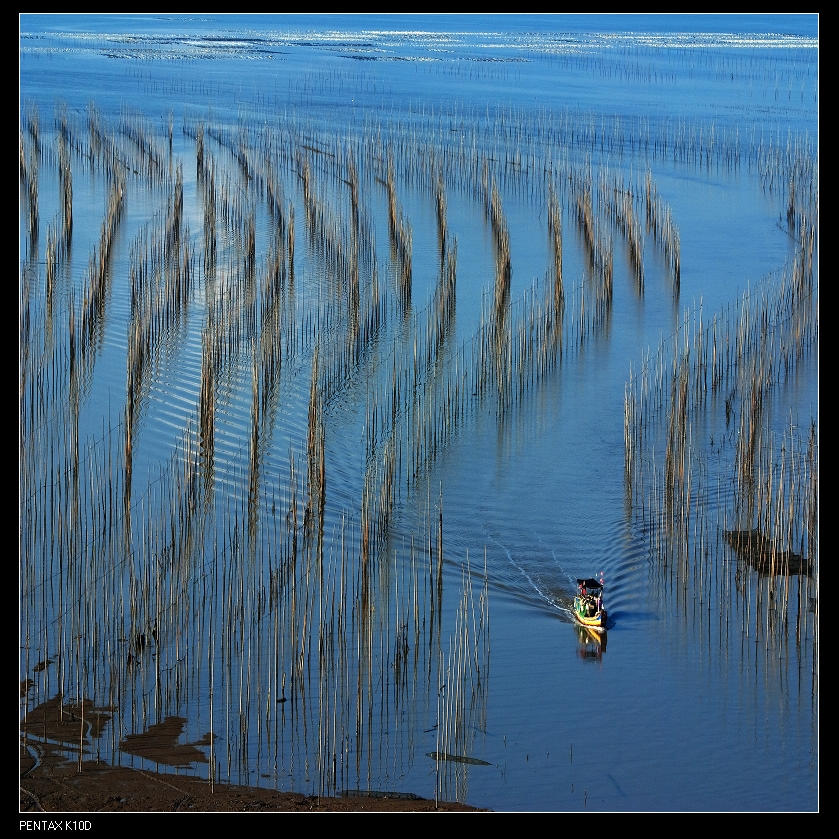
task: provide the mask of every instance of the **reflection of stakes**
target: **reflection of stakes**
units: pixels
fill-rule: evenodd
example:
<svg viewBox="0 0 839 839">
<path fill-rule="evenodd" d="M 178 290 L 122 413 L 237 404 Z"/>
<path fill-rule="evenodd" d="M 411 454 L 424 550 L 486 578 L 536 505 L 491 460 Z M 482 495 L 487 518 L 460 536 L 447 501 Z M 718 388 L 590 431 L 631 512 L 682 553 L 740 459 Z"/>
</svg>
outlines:
<svg viewBox="0 0 839 839">
<path fill-rule="evenodd" d="M 610 183 L 604 170 L 601 174 L 600 191 L 602 199 L 608 218 L 615 223 L 626 239 L 629 259 L 639 295 L 643 293 L 643 261 L 641 224 L 634 210 L 634 197 L 631 188 L 619 181 L 616 174 Z"/>
<path fill-rule="evenodd" d="M 646 177 L 645 203 L 647 232 L 652 234 L 655 241 L 660 243 L 669 266 L 673 282 L 674 294 L 678 298 L 680 286 L 680 241 L 679 232 L 673 221 L 671 208 L 664 203 L 659 194 L 657 188 L 653 183 L 651 174 L 648 170 Z"/>
<path fill-rule="evenodd" d="M 411 303 L 412 283 L 412 233 L 410 225 L 405 219 L 399 207 L 396 191 L 393 158 L 390 150 L 388 156 L 385 187 L 387 191 L 389 228 L 391 247 L 397 266 L 397 274 L 399 301 L 405 314 L 409 311 Z"/>
<path fill-rule="evenodd" d="M 734 522 L 728 523 L 728 511 L 721 511 L 725 533 L 762 533 L 743 544 L 759 544 L 757 570 L 763 573 L 737 593 L 721 587 L 718 593 L 723 603 L 742 596 L 742 631 L 748 635 L 751 621 L 763 614 L 766 624 L 765 643 L 787 628 L 790 593 L 794 582 L 796 593 L 796 638 L 801 641 L 808 623 L 810 571 L 817 573 L 817 450 L 814 420 L 806 443 L 791 427 L 779 446 L 766 427 L 765 404 L 773 389 L 788 376 L 816 339 L 817 330 L 809 328 L 812 299 L 808 285 L 800 281 L 799 267 L 804 262 L 799 253 L 779 282 L 745 295 L 737 308 L 714 317 L 710 326 L 703 326 L 701 312 L 694 317 L 692 338 L 687 314 L 670 363 L 666 361 L 663 344 L 654 365 L 648 360 L 627 382 L 625 402 L 627 496 L 641 500 L 642 514 L 653 525 L 657 552 L 663 569 L 676 558 L 680 577 L 686 573 L 692 556 L 697 579 L 709 587 L 713 572 L 711 559 L 722 552 L 714 549 L 709 534 L 715 527 L 706 506 L 695 503 L 707 470 L 704 454 L 696 449 L 691 426 L 694 413 L 705 408 L 708 394 L 726 396 L 712 403 L 724 408 L 723 422 L 729 426 L 732 415 L 738 417 L 731 470 L 734 480 Z M 664 475 L 659 475 L 652 458 L 654 429 L 666 420 Z M 725 628 L 728 632 L 728 609 L 724 608 Z"/>
<path fill-rule="evenodd" d="M 450 642 L 444 670 L 442 649 L 438 673 L 436 751 L 430 756 L 435 760 L 437 777 L 435 791 L 436 801 L 452 797 L 456 800 L 466 800 L 469 765 L 490 765 L 469 754 L 474 744 L 474 732 L 484 728 L 483 710 L 485 706 L 486 677 L 485 672 L 488 653 L 488 637 L 486 587 L 481 594 L 479 608 L 474 602 L 471 571 L 467 562 L 463 569 L 463 592 L 458 610 L 454 635 Z M 454 769 L 454 789 L 450 788 L 451 779 L 449 773 Z"/>
<path fill-rule="evenodd" d="M 460 606 L 448 658 L 436 656 L 427 626 L 441 622 L 442 528 L 429 512 L 428 575 L 419 573 L 411 545 L 410 573 L 386 551 L 398 486 L 417 480 L 490 394 L 504 405 L 542 381 L 560 356 L 563 311 L 569 308 L 567 345 L 581 346 L 608 314 L 612 291 L 612 245 L 598 229 L 605 210 L 627 239 L 634 271 L 640 273 L 639 221 L 628 189 L 619 184 L 595 216 L 590 183 L 578 173 L 534 186 L 533 172 L 557 171 L 540 159 L 570 136 L 572 153 L 642 151 L 652 160 L 703 158 L 730 167 L 762 155 L 667 127 L 661 137 L 649 123 L 573 124 L 567 116 L 538 117 L 498 109 L 465 121 L 463 143 L 450 144 L 446 114 L 427 121 L 428 131 L 360 129 L 354 136 L 313 141 L 315 124 L 263 131 L 243 119 L 232 129 L 201 123 L 195 130 L 197 192 L 204 218 L 203 305 L 200 382 L 190 400 L 189 431 L 148 486 L 133 486 L 141 462 L 139 413 L 175 335 L 196 307 L 185 183 L 173 150 L 172 114 L 150 127 L 140 116 L 124 115 L 114 132 L 92 107 L 80 132 L 62 114 L 57 165 L 50 167 L 36 112 L 27 118 L 19 155 L 31 239 L 38 231 L 38 178 L 56 177 L 62 218 L 48 228 L 44 267 L 24 278 L 27 294 L 37 294 L 37 271 L 45 270 L 45 294 L 56 297 L 60 276 L 72 276 L 73 182 L 85 172 L 102 172 L 109 206 L 80 303 L 73 295 L 51 359 L 35 350 L 45 314 L 34 306 L 22 335 L 23 488 L 39 500 L 25 505 L 25 621 L 32 643 L 59 655 L 59 690 L 106 684 L 121 716 L 157 717 L 210 684 L 210 729 L 226 731 L 228 770 L 235 759 L 247 773 L 250 744 L 285 768 L 316 758 L 321 789 L 345 787 L 355 749 L 358 773 L 368 772 L 377 740 L 387 747 L 407 697 L 419 691 L 416 672 L 427 665 L 427 684 L 441 683 L 438 778 L 472 765 L 469 718 L 480 717 L 486 681 L 478 640 L 485 613 Z M 755 409 L 742 410 L 733 370 L 760 339 L 758 314 L 744 321 L 743 352 L 722 322 L 671 369 L 666 360 L 629 388 L 626 401 L 627 473 L 635 476 L 636 493 L 651 492 L 648 510 L 668 504 L 673 541 L 687 539 L 696 521 L 700 555 L 711 553 L 708 522 L 691 518 L 692 484 L 705 474 L 694 459 L 691 420 L 706 379 L 715 393 L 732 395 L 732 416 L 754 429 L 753 444 L 742 453 L 738 492 L 770 532 L 816 540 L 817 452 L 813 433 L 807 454 L 778 470 L 763 428 L 768 370 L 793 369 L 801 356 L 792 337 L 754 375 Z M 89 446 L 79 425 L 94 341 L 109 326 L 88 301 L 107 299 L 108 274 L 98 269 L 118 241 L 109 222 L 110 199 L 127 177 L 137 193 L 161 194 L 166 208 L 134 252 L 124 419 Z M 395 191 L 419 183 L 436 206 L 441 266 L 432 304 L 420 315 L 401 319 L 402 343 L 390 336 L 394 321 L 387 293 L 378 293 L 374 234 L 364 190 L 384 169 L 375 149 L 389 148 L 386 189 L 401 311 L 411 297 L 411 227 Z M 369 385 L 362 500 L 341 518 L 340 536 L 331 546 L 340 563 L 327 562 L 324 430 L 334 398 L 354 393 L 359 380 Z M 485 205 L 496 250 L 495 285 L 479 327 L 460 349 L 450 346 L 455 310 L 456 241 L 445 189 Z M 550 208 L 547 279 L 511 303 L 512 257 L 500 193 Z M 289 469 L 271 472 L 269 415 L 280 386 L 283 349 L 292 383 L 297 364 L 315 354 L 306 439 L 289 442 Z M 561 200 L 573 212 L 575 192 L 583 196 L 583 249 L 591 242 L 595 300 L 569 293 L 562 271 Z M 787 299 L 804 347 L 818 331 L 800 303 L 812 289 L 814 227 L 800 230 L 802 246 Z M 788 223 L 804 229 L 809 194 L 804 171 L 789 179 L 782 167 L 803 164 L 799 153 L 760 167 L 762 179 L 788 189 Z M 678 230 L 647 179 L 650 233 L 663 249 L 678 289 Z M 223 463 L 245 357 L 251 365 L 250 422 L 241 427 L 240 466 Z M 671 406 L 665 480 L 645 471 L 655 429 Z M 299 259 L 298 307 L 293 299 L 295 202 L 302 201 L 313 250 Z M 152 656 L 105 654 L 155 624 L 165 639 Z M 319 555 L 298 518 L 300 509 L 319 518 Z M 309 282 L 317 266 L 331 286 L 312 306 Z M 380 684 L 398 684 L 382 715 Z M 805 533 L 790 498 L 806 499 Z M 222 770 L 211 741 L 209 781 Z M 298 444 L 305 447 L 308 471 L 297 474 Z M 218 482 L 195 480 L 215 462 Z M 292 196 L 283 195 L 282 176 L 297 178 Z M 656 377 L 665 383 L 659 406 L 652 403 Z M 44 422 L 61 405 L 55 429 Z M 393 358 L 379 366 L 371 349 Z M 708 561 L 698 574 L 711 580 Z"/>
<path fill-rule="evenodd" d="M 562 234 L 561 211 L 558 199 L 552 182 L 549 186 L 548 217 L 548 233 L 553 259 L 553 292 L 554 324 L 561 324 L 565 296 L 563 284 L 562 253 Z"/>
</svg>

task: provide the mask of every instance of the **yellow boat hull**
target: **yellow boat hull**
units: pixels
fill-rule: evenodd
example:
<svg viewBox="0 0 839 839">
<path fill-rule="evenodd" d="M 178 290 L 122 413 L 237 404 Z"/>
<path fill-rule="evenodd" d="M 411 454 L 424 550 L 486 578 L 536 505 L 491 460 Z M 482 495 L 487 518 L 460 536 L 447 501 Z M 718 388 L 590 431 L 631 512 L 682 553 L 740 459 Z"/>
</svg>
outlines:
<svg viewBox="0 0 839 839">
<path fill-rule="evenodd" d="M 605 608 L 591 616 L 584 614 L 583 605 L 580 597 L 574 599 L 574 608 L 573 610 L 575 619 L 582 625 L 586 627 L 597 631 L 601 631 L 605 629 L 607 616 Z"/>
</svg>

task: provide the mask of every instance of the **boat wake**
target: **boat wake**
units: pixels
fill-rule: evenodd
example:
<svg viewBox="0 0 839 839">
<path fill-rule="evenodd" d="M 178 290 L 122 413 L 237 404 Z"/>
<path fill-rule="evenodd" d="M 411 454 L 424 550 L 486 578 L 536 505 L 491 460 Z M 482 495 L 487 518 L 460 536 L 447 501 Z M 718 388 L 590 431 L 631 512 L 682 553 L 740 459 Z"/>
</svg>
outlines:
<svg viewBox="0 0 839 839">
<path fill-rule="evenodd" d="M 551 611 L 561 613 L 569 622 L 573 621 L 572 598 L 569 592 L 573 591 L 574 582 L 572 578 L 566 575 L 567 583 L 546 582 L 543 578 L 544 568 L 535 569 L 526 567 L 526 565 L 516 558 L 513 552 L 493 535 L 488 533 L 488 537 L 503 553 L 510 567 L 514 569 L 519 583 L 526 594 L 535 597 L 543 606 L 548 607 Z M 546 546 L 556 565 L 559 565 L 555 552 Z M 545 545 L 540 538 L 540 544 Z"/>
</svg>

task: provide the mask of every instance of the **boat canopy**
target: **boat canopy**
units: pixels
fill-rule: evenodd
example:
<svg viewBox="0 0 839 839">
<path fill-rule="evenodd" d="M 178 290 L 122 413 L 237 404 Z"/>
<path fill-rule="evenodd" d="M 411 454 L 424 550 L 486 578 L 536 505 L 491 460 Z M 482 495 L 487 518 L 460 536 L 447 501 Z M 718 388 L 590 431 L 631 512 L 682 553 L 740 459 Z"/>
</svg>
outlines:
<svg viewBox="0 0 839 839">
<path fill-rule="evenodd" d="M 602 583 L 596 579 L 592 578 L 583 579 L 577 578 L 578 587 L 584 587 L 588 590 L 598 590 L 603 588 Z"/>
</svg>

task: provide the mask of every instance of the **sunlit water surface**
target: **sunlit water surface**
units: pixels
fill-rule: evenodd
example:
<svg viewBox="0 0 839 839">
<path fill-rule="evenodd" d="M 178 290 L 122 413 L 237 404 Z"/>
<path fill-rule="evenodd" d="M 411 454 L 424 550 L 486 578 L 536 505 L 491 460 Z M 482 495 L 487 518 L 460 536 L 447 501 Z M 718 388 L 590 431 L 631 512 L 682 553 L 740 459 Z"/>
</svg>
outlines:
<svg viewBox="0 0 839 839">
<path fill-rule="evenodd" d="M 217 605 L 187 619 L 153 654 L 186 680 L 176 689 L 149 657 L 144 673 L 119 672 L 127 651 L 103 628 L 98 672 L 53 664 L 33 675 L 33 664 L 74 644 L 61 636 L 59 614 L 79 591 L 57 595 L 60 549 L 37 530 L 47 493 L 23 510 L 24 562 L 21 679 L 34 678 L 29 707 L 63 690 L 110 706 L 118 679 L 120 709 L 94 749 L 117 762 L 152 765 L 115 747 L 126 735 L 168 716 L 185 717 L 184 743 L 214 730 L 217 779 L 304 791 L 362 788 L 443 795 L 496 811 L 815 810 L 818 806 L 817 622 L 809 608 L 797 636 L 799 577 L 791 578 L 789 630 L 769 630 L 742 604 L 755 603 L 761 582 L 719 538 L 732 502 L 736 420 L 726 423 L 722 393 L 690 421 L 707 555 L 686 571 L 663 562 L 651 527 L 625 487 L 624 400 L 627 379 L 661 343 L 670 348 L 685 317 L 709 323 L 791 266 L 797 243 L 786 227 L 785 183 L 768 189 L 762 147 L 816 148 L 818 19 L 813 16 L 222 16 L 202 17 L 23 15 L 20 36 L 21 116 L 38 111 L 41 136 L 38 239 L 32 239 L 21 198 L 21 274 L 30 277 L 34 311 L 44 312 L 47 229 L 62 219 L 57 161 L 59 107 L 83 130 L 93 103 L 106 134 L 133 120 L 145 124 L 170 165 L 182 162 L 184 226 L 195 246 L 195 279 L 179 323 L 165 330 L 139 400 L 133 439 L 132 509 L 134 565 L 149 561 L 140 522 L 164 501 L 171 457 L 183 463 L 183 440 L 196 432 L 207 300 L 222 296 L 237 263 L 234 237 L 219 219 L 217 276 L 211 293 L 202 259 L 204 214 L 193 130 L 200 123 L 254 141 L 275 131 L 274 153 L 290 137 L 329 149 L 380 134 L 452 153 L 446 188 L 449 232 L 457 239 L 456 310 L 440 369 L 463 365 L 494 295 L 495 261 L 490 224 L 457 159 L 518 147 L 526 172 L 492 158 L 510 239 L 512 310 L 522 310 L 550 271 L 544 162 L 552 161 L 562 204 L 563 263 L 569 323 L 592 284 L 568 173 L 615 176 L 642 192 L 648 170 L 679 231 L 682 271 L 677 295 L 662 251 L 645 232 L 643 294 L 633 279 L 624 237 L 614 226 L 614 293 L 608 317 L 566 348 L 559 363 L 502 413 L 493 397 L 473 405 L 413 478 L 400 471 L 382 562 L 393 567 L 376 615 L 396 610 L 370 643 L 387 660 L 410 608 L 392 581 L 420 566 L 420 609 L 432 603 L 440 512 L 444 558 L 438 635 L 423 620 L 411 646 L 409 678 L 389 658 L 364 690 L 374 742 L 343 750 L 338 778 L 318 766 L 333 741 L 321 729 L 355 728 L 357 675 L 310 681 L 335 704 L 318 715 L 318 697 L 277 704 L 279 679 L 291 697 L 294 656 L 271 635 L 282 621 L 252 595 L 279 564 L 290 494 L 289 457 L 294 454 L 302 502 L 313 340 L 288 351 L 261 441 L 256 536 L 231 532 L 248 521 L 252 411 L 252 350 L 249 338 L 216 386 L 213 494 L 185 586 L 191 602 Z M 338 563 L 342 538 L 357 545 L 365 470 L 364 433 L 370 391 L 411 355 L 414 331 L 423 333 L 440 271 L 434 193 L 407 175 L 395 147 L 397 196 L 412 230 L 412 308 L 407 318 L 396 312 L 396 274 L 389 244 L 383 144 L 378 163 L 358 161 L 387 319 L 357 371 L 323 405 L 326 482 L 325 563 Z M 129 176 L 98 344 L 78 408 L 84 484 L 121 469 L 130 338 L 132 245 L 152 218 L 164 218 L 172 188 Z M 473 609 L 486 585 L 489 636 L 481 641 L 481 684 L 461 723 L 472 762 L 436 761 L 450 639 L 464 637 L 457 615 L 467 565 L 472 574 Z M 71 302 L 78 318 L 108 194 L 108 179 L 73 153 L 73 237 L 51 308 L 57 344 L 65 343 Z M 304 197 L 293 151 L 277 176 L 296 221 L 295 302 L 301 323 L 330 295 L 330 271 L 308 243 Z M 769 398 L 766 432 L 806 431 L 818 414 L 817 353 L 813 350 Z M 570 612 L 576 577 L 604 574 L 609 634 L 596 639 L 575 626 Z M 114 602 L 92 621 L 135 628 L 122 570 L 82 583 L 114 588 Z M 44 463 L 67 444 L 57 406 L 36 441 L 23 441 L 23 461 Z M 246 198 L 254 214 L 258 278 L 264 269 L 276 224 L 257 185 Z M 312 179 L 319 196 L 347 223 L 346 187 L 313 152 Z M 216 185 L 240 189 L 240 168 L 208 130 L 204 147 L 217 162 Z M 213 622 L 235 613 L 234 601 L 249 612 L 214 635 Z M 679 151 L 657 152 L 643 137 L 682 143 Z M 321 354 L 342 327 L 323 326 Z M 183 768 L 207 776 L 210 763 Z"/>
</svg>

